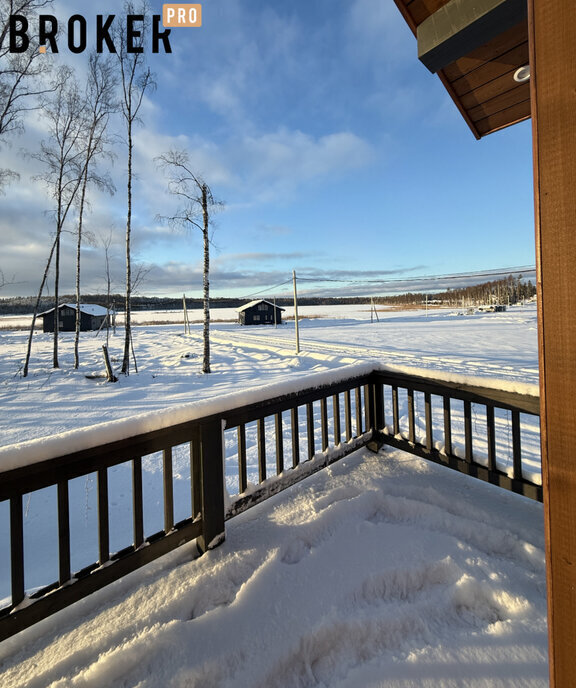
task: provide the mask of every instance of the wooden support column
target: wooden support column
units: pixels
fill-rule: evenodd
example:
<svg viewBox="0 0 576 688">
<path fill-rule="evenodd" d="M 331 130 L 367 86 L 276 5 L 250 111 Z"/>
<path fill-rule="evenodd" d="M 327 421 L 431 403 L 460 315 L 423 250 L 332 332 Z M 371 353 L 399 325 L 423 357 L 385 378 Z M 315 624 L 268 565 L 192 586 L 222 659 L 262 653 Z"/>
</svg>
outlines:
<svg viewBox="0 0 576 688">
<path fill-rule="evenodd" d="M 571 0 L 548 2 L 544 0 L 529 0 L 529 18 L 534 164 L 541 404 L 542 450 L 547 558 L 548 614 L 550 649 L 550 685 L 557 688 L 576 686 L 576 331 L 576 293 L 573 287 L 573 279 L 576 269 L 576 42 L 573 37 L 576 26 L 576 4 Z"/>
</svg>

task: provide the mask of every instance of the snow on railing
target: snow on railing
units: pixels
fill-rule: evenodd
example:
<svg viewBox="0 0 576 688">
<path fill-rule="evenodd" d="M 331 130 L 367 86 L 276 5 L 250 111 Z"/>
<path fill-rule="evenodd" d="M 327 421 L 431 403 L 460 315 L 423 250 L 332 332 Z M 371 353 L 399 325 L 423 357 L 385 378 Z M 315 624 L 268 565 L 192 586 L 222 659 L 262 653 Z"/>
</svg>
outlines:
<svg viewBox="0 0 576 688">
<path fill-rule="evenodd" d="M 538 500 L 542 498 L 539 461 L 538 396 L 535 387 L 473 378 L 362 364 L 184 406 L 0 449 L 0 549 L 9 554 L 9 574 L 0 583 L 0 639 L 6 638 L 192 539 L 202 552 L 224 540 L 225 520 L 359 448 L 367 446 L 375 451 L 386 443 Z"/>
</svg>

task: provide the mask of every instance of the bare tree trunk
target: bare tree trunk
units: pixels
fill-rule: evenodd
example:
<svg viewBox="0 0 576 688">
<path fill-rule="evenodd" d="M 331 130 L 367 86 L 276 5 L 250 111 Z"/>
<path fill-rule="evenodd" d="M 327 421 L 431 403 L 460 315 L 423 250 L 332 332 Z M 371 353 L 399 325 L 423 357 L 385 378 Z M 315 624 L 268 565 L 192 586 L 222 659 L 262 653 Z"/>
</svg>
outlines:
<svg viewBox="0 0 576 688">
<path fill-rule="evenodd" d="M 22 375 L 23 377 L 27 377 L 28 373 L 31 351 L 32 342 L 36 320 L 44 287 L 46 283 L 52 259 L 56 248 L 57 240 L 55 239 L 52 246 L 45 269 L 34 307 L 32 320 L 27 344 L 27 348 Z M 57 315 L 55 311 L 55 319 Z"/>
<path fill-rule="evenodd" d="M 126 234 L 126 288 L 125 311 L 125 335 L 123 359 L 121 373 L 129 375 L 131 340 L 131 250 L 130 246 L 131 236 L 132 183 L 132 151 L 133 147 L 132 134 L 132 121 L 128 119 L 128 170 L 127 193 L 127 211 Z"/>
<path fill-rule="evenodd" d="M 60 266 L 60 257 L 61 229 L 58 225 L 55 241 L 56 245 L 55 258 L 54 294 L 55 307 L 54 316 L 53 350 L 53 368 L 59 368 L 58 353 L 59 325 L 59 288 Z M 60 220 L 60 208 L 58 212 Z"/>
<path fill-rule="evenodd" d="M 203 373 L 210 373 L 210 343 L 209 334 L 210 320 L 209 297 L 209 222 L 207 192 L 208 193 L 207 185 L 203 183 L 202 190 L 203 235 L 204 245 L 203 285 Z"/>
<path fill-rule="evenodd" d="M 81 298 L 80 287 L 81 251 L 83 220 L 83 216 L 88 175 L 88 166 L 87 164 L 84 173 L 81 194 L 78 223 L 78 234 L 76 252 L 76 316 L 75 329 L 74 352 L 74 368 L 79 369 L 79 344 L 81 320 L 80 305 Z"/>
</svg>

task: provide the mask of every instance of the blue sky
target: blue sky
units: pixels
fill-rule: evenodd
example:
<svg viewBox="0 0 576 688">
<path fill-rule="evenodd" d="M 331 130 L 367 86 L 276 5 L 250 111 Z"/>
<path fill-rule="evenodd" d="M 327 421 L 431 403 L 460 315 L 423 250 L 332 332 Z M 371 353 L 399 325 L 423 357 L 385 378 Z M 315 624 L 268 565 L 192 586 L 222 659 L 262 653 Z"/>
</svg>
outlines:
<svg viewBox="0 0 576 688">
<path fill-rule="evenodd" d="M 153 158 L 172 148 L 187 148 L 193 165 L 225 205 L 214 221 L 211 285 L 214 296 L 250 296 L 256 292 L 274 296 L 288 293 L 292 269 L 302 278 L 300 293 L 373 296 L 401 289 L 444 288 L 443 280 L 410 283 L 411 278 L 534 265 L 534 243 L 530 122 L 526 122 L 476 141 L 439 81 L 416 60 L 416 41 L 391 0 L 319 0 L 282 3 L 260 0 L 208 0 L 203 3 L 203 27 L 173 30 L 170 39 L 174 53 L 149 56 L 158 87 L 146 97 L 136 137 L 137 183 L 134 210 L 134 260 L 148 269 L 140 294 L 200 296 L 202 248 L 200 234 L 178 235 L 157 223 L 156 215 L 169 213 L 175 202 L 165 193 L 166 183 Z M 0 267 L 15 284 L 4 287 L 0 296 L 35 294 L 50 245 L 50 201 L 39 183 L 31 180 L 32 164 L 22 157 L 22 149 L 34 149 L 45 134 L 38 112 L 27 121 L 26 133 L 2 147 L 3 166 L 18 168 L 22 179 L 0 198 L 0 230 L 4 248 Z M 112 198 L 94 193 L 88 222 L 96 237 L 112 236 L 112 270 L 115 289 L 122 292 L 126 151 L 118 144 L 112 173 L 118 190 Z M 104 291 L 104 252 L 101 245 L 85 248 L 83 288 L 87 292 Z M 76 11 L 94 18 L 93 4 L 86 2 L 56 2 L 52 13 L 64 20 Z M 72 236 L 64 253 L 64 292 L 73 290 Z M 73 56 L 64 48 L 59 56 L 83 74 L 87 54 Z M 99 3 L 98 13 L 118 13 L 119 3 Z M 161 3 L 152 3 L 152 12 L 161 14 Z"/>
</svg>

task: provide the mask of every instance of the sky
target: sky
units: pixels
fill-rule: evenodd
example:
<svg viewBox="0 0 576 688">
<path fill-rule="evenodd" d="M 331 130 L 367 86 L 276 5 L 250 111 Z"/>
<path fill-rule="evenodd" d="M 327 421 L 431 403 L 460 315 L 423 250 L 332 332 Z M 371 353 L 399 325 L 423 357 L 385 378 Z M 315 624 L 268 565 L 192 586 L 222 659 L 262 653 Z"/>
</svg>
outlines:
<svg viewBox="0 0 576 688">
<path fill-rule="evenodd" d="M 372 296 L 406 290 L 443 289 L 458 281 L 420 278 L 534 266 L 534 236 L 530 121 L 476 141 L 437 77 L 417 61 L 416 42 L 392 0 L 323 0 L 276 3 L 266 0 L 208 0 L 202 4 L 202 27 L 174 29 L 169 37 L 173 53 L 146 54 L 156 82 L 155 90 L 146 94 L 135 136 L 136 179 L 133 206 L 133 261 L 145 270 L 137 293 L 158 296 L 202 295 L 202 245 L 200 232 L 179 233 L 160 223 L 157 215 L 169 215 L 178 207 L 154 158 L 170 150 L 187 150 L 193 167 L 223 204 L 214 217 L 210 277 L 212 296 L 289 296 L 293 271 L 297 273 L 299 294 L 310 296 Z M 29 158 L 48 134 L 40 110 L 27 115 L 25 133 L 1 142 L 0 165 L 20 172 L 20 181 L 6 188 L 0 199 L 1 268 L 8 283 L 0 291 L 0 297 L 36 294 L 51 245 L 53 201 L 35 175 L 42 173 L 42 163 Z M 96 243 L 83 249 L 82 288 L 85 293 L 105 292 L 104 242 L 110 239 L 112 289 L 122 293 L 125 269 L 123 244 L 126 218 L 126 147 L 119 138 L 113 146 L 116 158 L 109 170 L 117 190 L 113 196 L 92 191 L 87 225 Z M 74 292 L 74 223 L 70 224 L 63 245 L 61 292 Z M 55 2 L 51 11 L 62 22 L 76 12 L 86 16 L 90 42 L 95 14 L 92 2 Z M 47 54 L 46 59 L 69 63 L 83 80 L 88 52 L 73 56 L 63 44 L 57 57 Z M 98 13 L 119 13 L 119 3 L 98 3 Z M 111 125 L 121 135 L 123 125 L 118 117 Z M 161 3 L 151 2 L 152 13 L 161 14 Z"/>
</svg>

